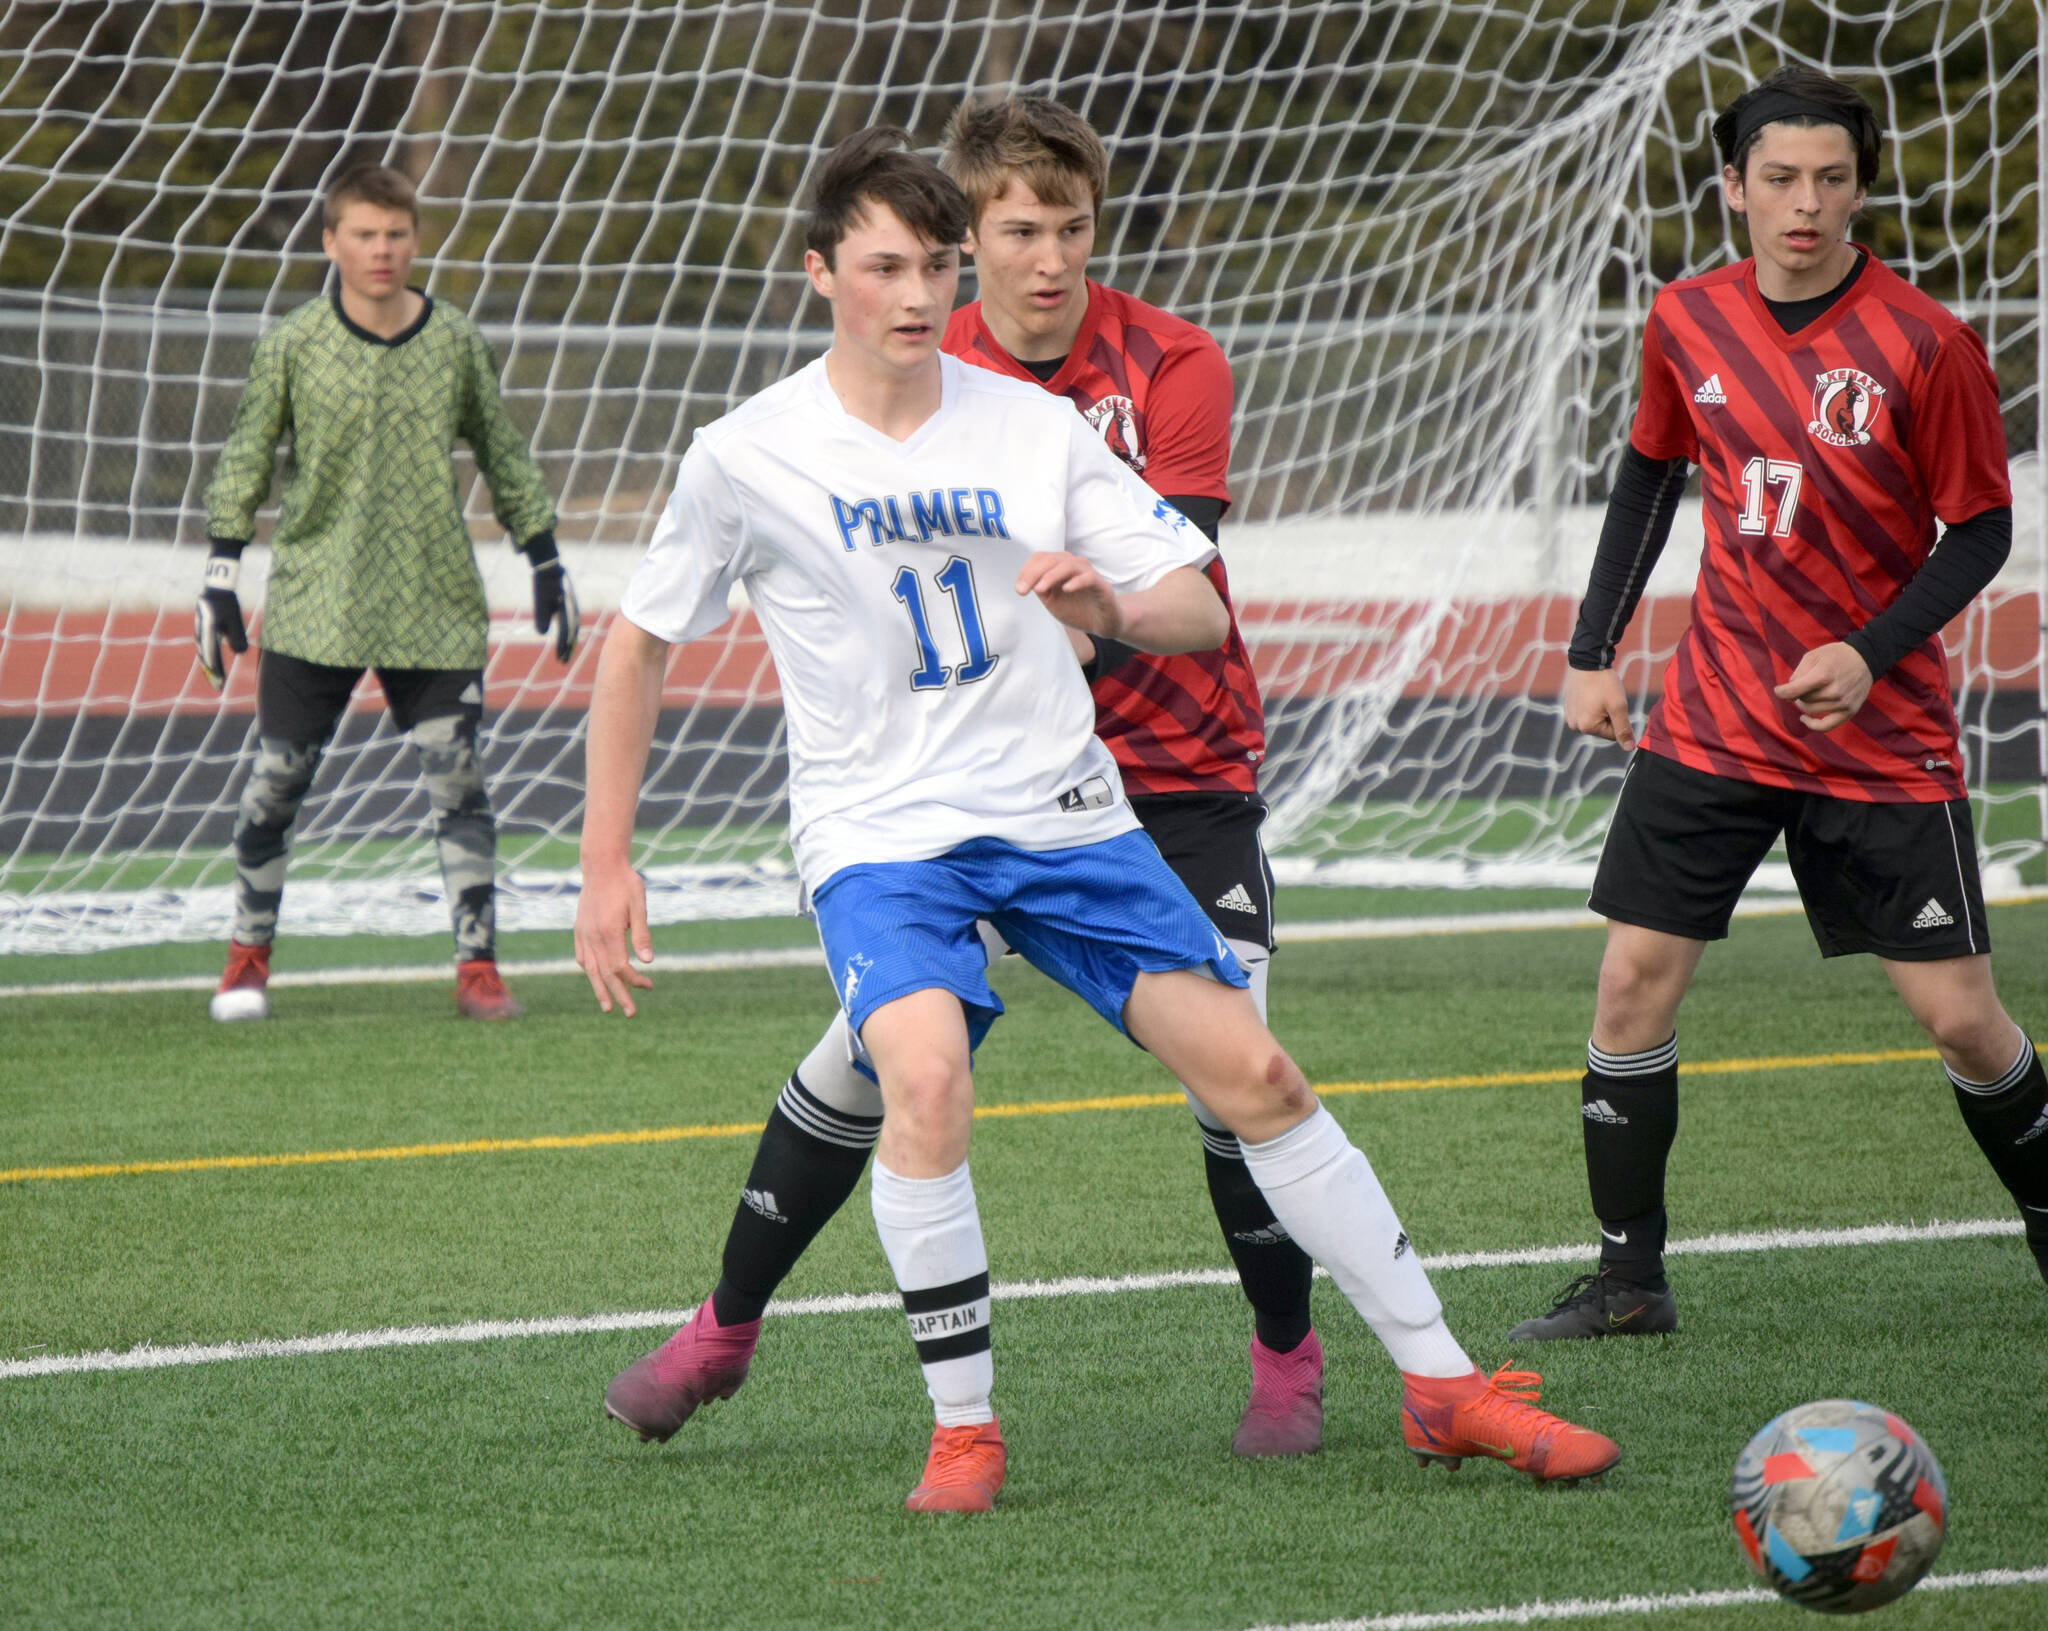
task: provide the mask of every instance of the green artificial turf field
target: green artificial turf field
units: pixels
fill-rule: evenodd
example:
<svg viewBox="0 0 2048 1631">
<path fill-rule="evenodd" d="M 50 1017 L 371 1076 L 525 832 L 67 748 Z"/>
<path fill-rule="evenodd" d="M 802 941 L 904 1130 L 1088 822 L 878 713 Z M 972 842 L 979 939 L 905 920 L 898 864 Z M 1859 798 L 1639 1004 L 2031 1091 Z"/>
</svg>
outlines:
<svg viewBox="0 0 2048 1631">
<path fill-rule="evenodd" d="M 1226 1450 L 1245 1384 L 1249 1316 L 1233 1286 L 1206 1284 L 997 1299 L 997 1396 L 1013 1467 L 998 1511 L 980 1519 L 916 1519 L 902 1511 L 930 1422 L 900 1314 L 882 1306 L 770 1319 L 749 1384 L 657 1449 L 601 1417 L 603 1384 L 667 1326 L 241 1358 L 163 1368 L 23 1376 L 21 1364 L 75 1353 L 688 1307 L 708 1291 L 753 1137 L 780 1080 L 830 1017 L 832 994 L 817 968 L 663 975 L 639 1020 L 600 1019 L 580 978 L 523 979 L 523 1024 L 464 1026 L 440 983 L 279 989 L 269 1025 L 216 1028 L 193 992 L 6 998 L 0 1034 L 0 1625 L 1125 1626 L 1233 1629 L 1586 1600 L 1601 1610 L 1546 1623 L 1695 1628 L 1805 1623 L 1776 1602 L 1607 1612 L 1620 1598 L 1751 1587 L 1726 1519 L 1728 1470 L 1748 1434 L 1789 1403 L 1842 1394 L 1880 1401 L 1918 1426 L 1947 1469 L 1954 1519 L 1938 1575 L 2048 1565 L 2048 1409 L 2040 1382 L 2048 1293 L 2013 1237 L 1814 1247 L 1765 1232 L 2009 1217 L 2009 1203 L 1970 1142 L 1930 1059 L 1828 1064 L 1827 1056 L 1925 1048 L 1868 959 L 1821 964 L 1798 918 L 1747 919 L 1709 957 L 1680 1027 L 1686 1062 L 1753 1061 L 1688 1075 L 1670 1196 L 1675 1237 L 1754 1232 L 1747 1248 L 1674 1259 L 1683 1328 L 1675 1338 L 1511 1351 L 1503 1334 L 1577 1271 L 1571 1262 L 1444 1268 L 1435 1275 L 1451 1321 L 1480 1363 L 1542 1369 L 1546 1404 L 1621 1441 L 1625 1459 L 1602 1486 L 1547 1491 L 1492 1463 L 1425 1474 L 1399 1448 L 1393 1370 L 1326 1281 L 1316 1311 L 1330 1357 L 1325 1452 L 1293 1464 L 1242 1464 Z M 1511 1252 L 1588 1240 L 1576 1102 L 1598 933 L 1545 931 L 1286 946 L 1274 968 L 1273 1023 L 1379 1171 L 1424 1253 Z M 1190 1119 L 1170 1104 L 1091 1110 L 1068 1101 L 1172 1093 L 1165 1074 L 1014 958 L 997 981 L 1011 1008 L 980 1059 L 980 1103 L 1030 1110 L 980 1122 L 972 1161 L 997 1282 L 1224 1268 Z M 2048 1625 L 2048 1582 L 1920 1593 L 1882 1612 L 1885 1627 Z M 790 1299 L 889 1290 L 862 1190 L 790 1280 Z M 2002 991 L 2025 1023 L 2048 1028 L 2048 904 L 1993 911 Z M 491 1150 L 242 1167 L 222 1159 L 483 1143 Z M 194 1169 L 38 1179 L 22 1170 L 155 1162 Z M 63 979 L 127 976 L 120 959 L 68 958 Z M 1493 1074 L 1493 1085 L 1365 1087 Z M 668 1128 L 658 1141 L 561 1141 Z M 385 959 L 428 962 L 435 950 L 383 946 Z"/>
</svg>

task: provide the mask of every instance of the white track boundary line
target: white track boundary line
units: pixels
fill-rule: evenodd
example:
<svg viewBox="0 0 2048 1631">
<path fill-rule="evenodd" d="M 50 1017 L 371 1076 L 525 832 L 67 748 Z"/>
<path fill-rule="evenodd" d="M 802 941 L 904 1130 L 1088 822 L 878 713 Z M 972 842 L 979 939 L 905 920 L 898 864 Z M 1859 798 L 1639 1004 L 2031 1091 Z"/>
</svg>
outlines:
<svg viewBox="0 0 2048 1631">
<path fill-rule="evenodd" d="M 680 1326 L 694 1310 L 672 1308 L 593 1315 L 501 1320 L 335 1332 L 306 1337 L 82 1352 L 0 1362 L 0 1381 L 92 1372 L 137 1371 L 238 1361 Z M 2015 1235 L 2023 1228 L 2017 1219 L 1981 1219 L 1846 1228 L 1711 1234 L 1670 1243 L 1666 1255 L 1714 1255 L 1879 1245 Z M 991 1295 L 998 1300 L 1037 1300 L 1236 1285 L 1233 1270 L 1205 1269 L 1119 1277 L 1083 1277 L 995 1284 Z M 1442 1254 L 1421 1258 L 1432 1273 L 1479 1267 L 1536 1266 L 1586 1260 L 1596 1251 L 1589 1243 L 1523 1249 Z M 894 1291 L 795 1299 L 770 1305 L 773 1316 L 831 1315 L 897 1309 L 900 1299 Z"/>
<path fill-rule="evenodd" d="M 1607 920 L 1579 907 L 1506 912 L 1294 921 L 1276 926 L 1277 941 L 1287 944 L 1601 927 Z M 117 995 L 159 992 L 211 992 L 218 976 L 194 975 L 111 980 L 0 985 L 0 998 Z M 716 953 L 662 954 L 652 967 L 676 973 L 739 971 L 758 968 L 824 966 L 822 948 L 813 945 Z M 269 984 L 277 988 L 441 982 L 453 980 L 451 963 L 421 965 L 359 966 L 272 974 Z M 505 962 L 500 972 L 513 977 L 552 977 L 580 973 L 572 957 Z M 1799 904 L 1772 900 L 1746 900 L 1735 908 L 1736 917 L 1783 916 L 1801 911 Z M 2026 887 L 1988 901 L 1991 906 L 2013 906 L 2048 901 L 2048 887 Z"/>
<path fill-rule="evenodd" d="M 1252 1631 L 1451 1631 L 1455 1628 L 1505 1625 L 1518 1626 L 1566 1620 L 1779 1603 L 1776 1594 L 1760 1588 L 1626 1596 L 1608 1599 L 1571 1599 L 1464 1611 L 1400 1613 L 1373 1617 L 1258 1626 Z M 1993 1569 L 1924 1578 L 1914 1589 L 1917 1593 L 2048 1584 L 2048 1566 L 2022 1569 Z"/>
</svg>

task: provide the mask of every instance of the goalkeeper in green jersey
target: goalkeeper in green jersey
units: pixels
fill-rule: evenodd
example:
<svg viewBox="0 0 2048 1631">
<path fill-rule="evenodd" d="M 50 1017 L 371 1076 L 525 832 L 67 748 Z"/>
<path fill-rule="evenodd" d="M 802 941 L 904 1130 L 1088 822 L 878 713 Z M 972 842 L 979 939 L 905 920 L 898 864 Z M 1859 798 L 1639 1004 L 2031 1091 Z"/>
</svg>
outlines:
<svg viewBox="0 0 2048 1631">
<path fill-rule="evenodd" d="M 489 610 L 450 464 L 455 438 L 466 440 L 492 492 L 495 513 L 532 562 L 536 630 L 553 629 L 554 655 L 566 664 L 579 638 L 578 606 L 554 541 L 555 510 L 522 437 L 503 410 L 490 346 L 467 317 L 406 283 L 417 245 L 417 204 L 410 181 L 397 171 L 374 166 L 349 173 L 325 197 L 323 245 L 338 274 L 329 296 L 298 307 L 257 342 L 248 381 L 206 495 L 211 550 L 194 621 L 199 663 L 216 688 L 224 684 L 227 654 L 249 649 L 236 589 L 239 560 L 270 487 L 279 438 L 291 438 L 266 596 L 258 677 L 258 751 L 237 812 L 234 922 L 225 973 L 210 1005 L 216 1021 L 268 1017 L 267 983 L 290 830 L 362 672 L 375 669 L 395 724 L 412 738 L 436 816 L 438 851 L 456 939 L 458 1011 L 475 1019 L 510 1019 L 521 1012 L 498 976 L 494 952 L 495 824 L 478 757 Z"/>
</svg>

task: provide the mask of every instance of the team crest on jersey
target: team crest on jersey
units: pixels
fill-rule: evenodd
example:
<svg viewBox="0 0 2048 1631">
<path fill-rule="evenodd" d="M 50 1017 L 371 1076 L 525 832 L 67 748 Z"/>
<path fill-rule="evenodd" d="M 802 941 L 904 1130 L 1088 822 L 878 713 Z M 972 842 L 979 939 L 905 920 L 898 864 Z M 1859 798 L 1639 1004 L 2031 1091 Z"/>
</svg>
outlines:
<svg viewBox="0 0 2048 1631">
<path fill-rule="evenodd" d="M 1837 447 L 1857 446 L 1871 441 L 1871 428 L 1881 412 L 1885 388 L 1863 371 L 1846 367 L 1825 371 L 1816 377 L 1813 395 L 1813 417 L 1807 428 L 1820 442 Z"/>
<path fill-rule="evenodd" d="M 1082 410 L 1086 422 L 1100 434 L 1111 451 L 1135 472 L 1142 473 L 1147 458 L 1142 448 L 1135 405 L 1127 396 L 1111 394 Z"/>
</svg>

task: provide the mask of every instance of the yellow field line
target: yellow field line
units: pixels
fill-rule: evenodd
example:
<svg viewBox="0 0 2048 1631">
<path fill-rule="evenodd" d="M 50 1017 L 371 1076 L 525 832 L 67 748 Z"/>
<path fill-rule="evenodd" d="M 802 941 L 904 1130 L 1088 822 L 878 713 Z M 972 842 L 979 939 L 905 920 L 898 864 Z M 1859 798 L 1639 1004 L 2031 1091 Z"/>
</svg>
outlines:
<svg viewBox="0 0 2048 1631">
<path fill-rule="evenodd" d="M 575 1149 L 756 1136 L 763 1131 L 764 1122 L 744 1122 L 518 1138 L 491 1138 L 370 1148 L 0 1169 L 0 1183 L 244 1170 L 480 1154 Z M 1579 1079 L 1580 1070 L 1554 1070 L 1432 1076 L 1318 1084 L 1316 1091 L 1321 1096 L 1561 1083 Z M 1710 1060 L 1680 1065 L 1681 1075 L 1737 1074 L 1774 1069 L 1805 1069 L 1933 1060 L 1938 1057 L 1932 1048 Z M 1176 1106 L 1184 1102 L 1181 1093 L 1136 1094 L 976 1107 L 975 1119 L 1062 1115 Z"/>
</svg>

